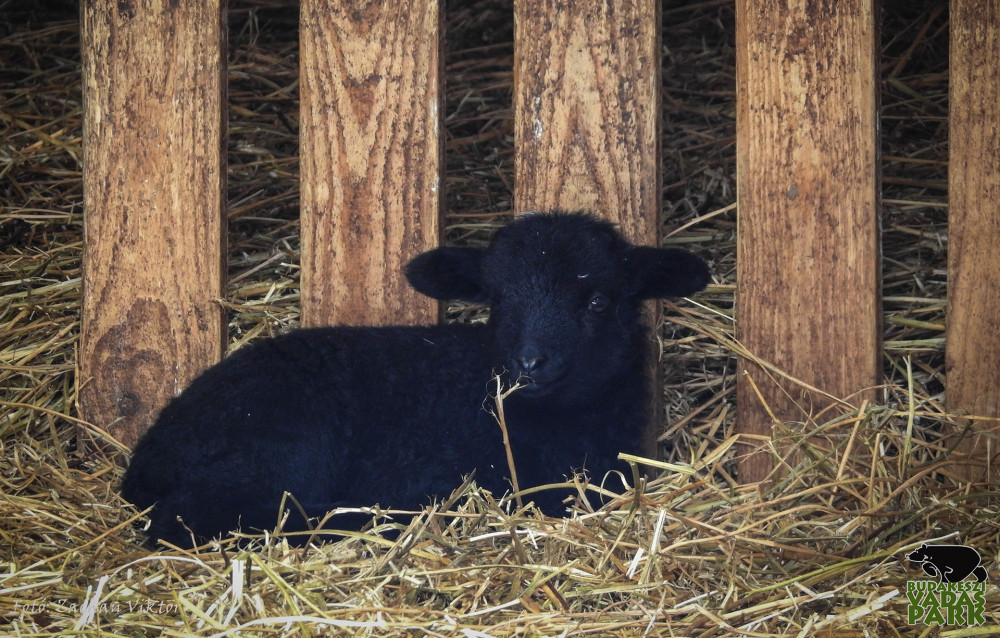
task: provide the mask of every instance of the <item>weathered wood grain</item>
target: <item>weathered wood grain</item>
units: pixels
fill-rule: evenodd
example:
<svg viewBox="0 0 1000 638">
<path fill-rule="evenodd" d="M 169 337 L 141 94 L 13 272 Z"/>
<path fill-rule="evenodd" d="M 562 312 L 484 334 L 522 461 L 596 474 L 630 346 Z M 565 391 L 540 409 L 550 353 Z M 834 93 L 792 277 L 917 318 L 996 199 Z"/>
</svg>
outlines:
<svg viewBox="0 0 1000 638">
<path fill-rule="evenodd" d="M 860 405 L 880 379 L 881 336 L 878 157 L 876 8 L 871 0 L 737 0 L 737 132 L 738 202 L 737 337 L 750 352 L 818 389 Z M 771 435 L 772 421 L 743 373 L 751 375 L 771 409 L 780 420 L 801 421 L 828 405 L 826 398 L 785 382 L 778 383 L 749 361 L 742 359 L 738 383 L 740 434 Z M 755 445 L 749 443 L 741 447 L 739 474 L 741 482 L 758 482 L 771 471 L 771 460 L 765 453 L 749 454 Z"/>
<path fill-rule="evenodd" d="M 625 233 L 635 241 L 654 242 L 658 239 L 660 78 L 659 63 L 659 3 L 651 0 L 620 0 L 602 3 L 518 0 L 515 4 L 515 199 L 518 210 L 579 209 L 591 211 L 619 223 Z"/>
<path fill-rule="evenodd" d="M 302 316 L 304 325 L 412 323 L 436 322 L 439 304 L 415 293 L 406 282 L 400 268 L 410 257 L 439 243 L 442 172 L 442 33 L 440 0 L 415 0 L 408 2 L 370 2 L 359 0 L 302 0 L 300 31 L 301 122 L 300 129 L 302 227 Z"/>
<path fill-rule="evenodd" d="M 221 358 L 225 336 L 222 307 L 215 302 L 224 294 L 225 107 L 226 29 L 223 4 L 218 0 L 179 3 L 162 0 L 84 0 L 81 10 L 84 102 L 84 194 L 85 232 L 79 398 L 83 417 L 106 429 L 127 445 L 133 444 L 169 398 L 181 391 L 199 371 Z"/>
<path fill-rule="evenodd" d="M 659 240 L 660 189 L 659 185 L 660 51 L 660 8 L 658 0 L 618 0 L 598 3 L 582 2 L 515 0 L 515 206 L 517 210 L 585 210 L 616 222 L 632 242 L 657 245 Z M 644 438 L 642 453 L 654 457 L 659 418 Z M 656 383 L 654 414 L 660 415 L 661 384 Z M 659 317 L 658 304 L 650 304 L 649 317 L 653 326 Z M 652 377 L 658 378 L 658 364 Z"/>
<path fill-rule="evenodd" d="M 1000 0 L 952 0 L 950 7 L 951 46 L 950 51 L 950 105 L 948 317 L 946 341 L 946 400 L 949 409 L 983 417 L 1000 417 L 1000 273 L 1000 75 Z M 969 454 L 983 469 L 963 468 L 966 479 L 1000 478 L 1000 446 L 995 438 L 982 435 L 963 442 L 958 452 Z M 978 421 L 977 428 L 1000 435 L 997 421 Z"/>
</svg>

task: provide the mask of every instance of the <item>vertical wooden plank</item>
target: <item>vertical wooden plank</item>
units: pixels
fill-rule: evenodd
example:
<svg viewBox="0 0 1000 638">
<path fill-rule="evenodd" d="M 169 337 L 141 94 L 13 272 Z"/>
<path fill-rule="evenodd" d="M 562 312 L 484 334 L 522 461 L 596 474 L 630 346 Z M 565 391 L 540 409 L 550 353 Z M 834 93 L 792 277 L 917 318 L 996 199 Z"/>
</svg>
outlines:
<svg viewBox="0 0 1000 638">
<path fill-rule="evenodd" d="M 84 100 L 84 187 L 85 233 L 79 401 L 84 418 L 106 428 L 128 446 L 134 443 L 169 398 L 180 392 L 199 371 L 220 359 L 225 341 L 224 314 L 216 300 L 223 296 L 225 269 L 225 106 L 226 30 L 222 0 L 171 2 L 167 0 L 84 0 L 81 8 Z"/>
<path fill-rule="evenodd" d="M 515 0 L 515 205 L 518 210 L 585 210 L 616 222 L 631 241 L 658 245 L 660 200 L 659 172 L 660 64 L 660 6 L 658 0 L 610 0 L 598 3 L 551 0 Z M 651 427 L 643 443 L 643 454 L 655 456 L 657 427 Z M 654 414 L 660 415 L 661 384 L 656 383 Z M 651 310 L 653 326 L 659 312 Z M 654 379 L 658 377 L 659 365 L 655 365 Z"/>
<path fill-rule="evenodd" d="M 946 357 L 948 409 L 978 416 L 1000 417 L 1000 303 L 996 292 L 1000 287 L 1000 200 L 1000 0 L 951 0 L 950 92 L 949 231 L 949 307 Z M 981 435 L 963 443 L 960 451 L 970 454 L 975 462 L 985 466 L 982 470 L 962 472 L 969 478 L 1000 477 L 999 447 L 996 440 Z M 979 421 L 978 428 L 1000 435 L 997 422 Z"/>
<path fill-rule="evenodd" d="M 300 136 L 302 223 L 302 317 L 304 325 L 343 324 L 430 323 L 438 319 L 438 304 L 412 291 L 402 274 L 402 266 L 410 257 L 439 243 L 442 172 L 442 14 L 439 0 L 414 0 L 410 2 L 370 2 L 359 0 L 302 0 L 300 36 L 301 119 Z"/>
<path fill-rule="evenodd" d="M 859 403 L 880 378 L 880 261 L 878 216 L 877 55 L 875 6 L 871 0 L 737 0 L 737 126 L 738 198 L 737 337 L 751 353 L 824 392 Z M 749 373 L 778 419 L 799 421 L 829 404 L 827 400 L 791 384 L 775 382 L 749 360 L 741 360 L 740 371 Z M 770 435 L 772 422 L 743 373 L 738 381 L 739 431 L 743 434 Z M 739 475 L 742 482 L 760 481 L 772 468 L 766 453 L 749 454 L 756 446 L 748 444 L 740 452 Z"/>
<path fill-rule="evenodd" d="M 658 242 L 659 190 L 659 106 L 660 100 L 659 3 L 653 0 L 611 0 L 602 3 L 516 0 L 515 5 L 515 199 L 518 210 L 577 209 L 588 210 L 617 222 L 633 240 L 654 243 Z"/>
</svg>

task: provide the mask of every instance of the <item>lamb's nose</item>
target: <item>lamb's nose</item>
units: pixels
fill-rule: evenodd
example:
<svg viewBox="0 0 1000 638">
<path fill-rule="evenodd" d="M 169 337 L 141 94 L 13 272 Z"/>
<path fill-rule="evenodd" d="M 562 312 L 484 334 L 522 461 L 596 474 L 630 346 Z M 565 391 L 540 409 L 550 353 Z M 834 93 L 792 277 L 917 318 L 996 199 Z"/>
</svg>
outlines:
<svg viewBox="0 0 1000 638">
<path fill-rule="evenodd" d="M 516 359 L 521 373 L 528 375 L 539 370 L 543 366 L 547 359 L 545 356 L 538 354 L 521 355 Z"/>
</svg>

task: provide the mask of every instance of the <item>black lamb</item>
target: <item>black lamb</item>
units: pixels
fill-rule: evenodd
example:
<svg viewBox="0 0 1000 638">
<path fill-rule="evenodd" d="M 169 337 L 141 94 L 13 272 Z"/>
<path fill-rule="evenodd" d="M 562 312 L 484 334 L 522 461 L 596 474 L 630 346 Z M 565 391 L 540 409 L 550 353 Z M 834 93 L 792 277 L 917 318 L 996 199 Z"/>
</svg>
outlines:
<svg viewBox="0 0 1000 638">
<path fill-rule="evenodd" d="M 521 489 L 562 481 L 575 470 L 585 470 L 598 481 L 612 469 L 628 470 L 617 458 L 619 451 L 637 452 L 640 432 L 648 418 L 647 333 L 640 319 L 641 300 L 694 294 L 710 281 L 706 263 L 689 252 L 631 245 L 608 223 L 580 213 L 523 214 L 495 234 L 487 248 L 437 248 L 415 257 L 405 269 L 413 288 L 435 299 L 489 303 L 488 324 L 405 327 L 331 327 L 299 330 L 243 348 L 199 376 L 188 389 L 169 403 L 136 447 L 122 486 L 122 496 L 142 509 L 153 505 L 148 537 L 184 546 L 234 530 L 273 530 L 284 492 L 289 492 L 311 518 L 340 506 L 416 509 L 450 493 L 473 470 L 477 484 L 499 497 L 512 488 L 500 429 L 491 411 L 496 372 L 507 387 L 518 381 L 525 385 L 505 399 L 505 423 Z M 529 497 L 547 514 L 563 514 L 568 491 L 544 490 Z M 290 502 L 286 529 L 306 529 L 300 513 Z"/>
</svg>

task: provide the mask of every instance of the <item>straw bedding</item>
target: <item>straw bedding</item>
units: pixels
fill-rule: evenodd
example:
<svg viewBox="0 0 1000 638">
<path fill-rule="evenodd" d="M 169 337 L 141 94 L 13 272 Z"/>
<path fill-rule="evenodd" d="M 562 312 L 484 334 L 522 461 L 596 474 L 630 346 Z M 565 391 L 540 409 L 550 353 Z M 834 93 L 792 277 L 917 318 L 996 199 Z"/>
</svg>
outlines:
<svg viewBox="0 0 1000 638">
<path fill-rule="evenodd" d="M 997 559 L 1000 552 L 1000 502 L 994 486 L 958 482 L 943 433 L 956 418 L 943 410 L 947 151 L 947 13 L 942 3 L 885 3 L 883 50 L 885 386 L 878 403 L 835 413 L 805 414 L 776 431 L 802 448 L 801 462 L 770 488 L 734 482 L 735 357 L 742 351 L 733 338 L 735 210 L 733 13 L 730 2 L 664 3 L 664 242 L 692 248 L 711 262 L 716 283 L 690 303 L 672 304 L 658 333 L 664 348 L 666 420 L 659 477 L 630 492 L 635 476 L 608 477 L 605 508 L 566 519 L 544 519 L 469 484 L 407 524 L 404 516 L 318 547 L 289 549 L 279 538 L 255 539 L 248 550 L 228 541 L 196 551 L 144 551 L 134 524 L 142 518 L 115 494 L 121 471 L 112 455 L 80 442 L 105 437 L 98 427 L 77 420 L 75 363 L 79 324 L 81 227 L 79 32 L 73 5 L 4 2 L 0 38 L 0 469 L 0 633 L 25 636 L 71 631 L 81 635 L 439 635 L 446 636 L 545 635 L 991 635 L 1000 631 Z M 231 3 L 229 196 L 230 208 L 229 312 L 231 349 L 294 326 L 298 319 L 297 50 L 295 9 L 267 0 Z M 447 239 L 456 244 L 481 242 L 512 213 L 511 22 L 503 2 L 449 3 L 447 75 Z M 961 543 L 978 548 L 988 572 L 986 625 L 973 630 L 908 626 L 905 584 L 920 575 L 902 556 L 922 542 Z M 450 320 L 480 320 L 481 309 L 451 308 Z"/>
</svg>

